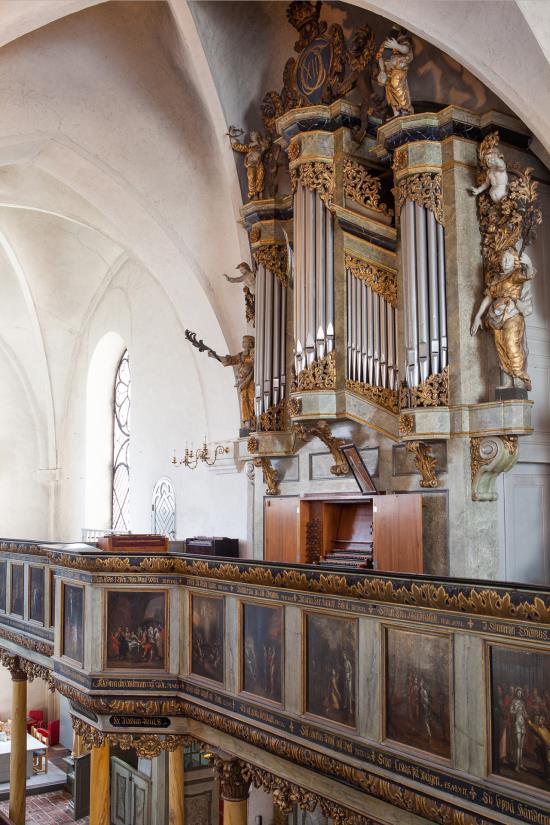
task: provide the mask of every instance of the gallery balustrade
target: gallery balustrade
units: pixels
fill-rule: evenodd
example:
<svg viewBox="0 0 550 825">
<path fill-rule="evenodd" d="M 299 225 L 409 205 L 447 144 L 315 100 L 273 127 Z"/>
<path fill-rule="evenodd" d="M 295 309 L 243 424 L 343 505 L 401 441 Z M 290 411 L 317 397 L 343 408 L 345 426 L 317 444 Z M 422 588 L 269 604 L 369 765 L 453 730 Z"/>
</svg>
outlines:
<svg viewBox="0 0 550 825">
<path fill-rule="evenodd" d="M 30 679 L 39 675 L 70 700 L 75 729 L 94 749 L 117 744 L 150 756 L 190 742 L 200 742 L 201 750 L 238 757 L 240 773 L 259 786 L 282 789 L 280 796 L 308 806 L 307 793 L 336 806 L 343 793 L 354 816 L 390 822 L 397 806 L 427 821 L 465 825 L 514 821 L 550 825 L 550 590 L 535 587 L 367 571 L 349 571 L 252 561 L 204 558 L 174 553 L 106 553 L 85 545 L 45 545 L 4 541 L 0 561 L 0 652 L 5 665 L 14 659 Z M 304 794 L 289 790 L 299 784 Z"/>
</svg>

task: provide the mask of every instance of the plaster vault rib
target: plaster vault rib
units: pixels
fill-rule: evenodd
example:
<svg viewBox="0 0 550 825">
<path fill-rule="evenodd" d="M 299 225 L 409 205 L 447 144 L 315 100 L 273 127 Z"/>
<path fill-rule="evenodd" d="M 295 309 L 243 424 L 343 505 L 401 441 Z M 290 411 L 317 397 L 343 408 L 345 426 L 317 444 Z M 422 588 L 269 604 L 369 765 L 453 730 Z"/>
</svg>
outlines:
<svg viewBox="0 0 550 825">
<path fill-rule="evenodd" d="M 45 401 L 45 413 L 47 437 L 46 455 L 47 463 L 47 469 L 55 469 L 57 465 L 57 443 L 55 419 L 55 412 L 52 382 L 43 333 L 31 290 L 24 270 L 13 247 L 3 231 L 0 229 L 0 245 L 10 265 L 16 276 L 25 304 L 33 331 L 38 355 L 40 371 L 45 380 L 47 391 L 47 397 Z"/>
</svg>

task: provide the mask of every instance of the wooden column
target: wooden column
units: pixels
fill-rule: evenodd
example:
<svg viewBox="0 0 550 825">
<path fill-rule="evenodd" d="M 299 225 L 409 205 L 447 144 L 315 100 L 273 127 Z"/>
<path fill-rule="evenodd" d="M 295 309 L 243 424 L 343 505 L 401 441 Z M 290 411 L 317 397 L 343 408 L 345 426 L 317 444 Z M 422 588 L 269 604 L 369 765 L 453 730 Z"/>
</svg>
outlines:
<svg viewBox="0 0 550 825">
<path fill-rule="evenodd" d="M 237 759 L 226 759 L 216 756 L 213 762 L 214 767 L 218 774 L 220 785 L 221 796 L 224 802 L 223 807 L 223 825 L 247 825 L 248 817 L 248 801 L 250 780 L 244 778 L 243 771 L 246 766 Z"/>
<path fill-rule="evenodd" d="M 184 788 L 184 749 L 183 745 L 179 745 L 175 750 L 169 752 L 169 825 L 185 825 Z"/>
<path fill-rule="evenodd" d="M 91 752 L 90 800 L 90 816 L 89 821 L 90 825 L 110 825 L 110 755 L 108 742 L 100 746 L 93 746 Z"/>
<path fill-rule="evenodd" d="M 26 770 L 27 755 L 26 748 L 27 688 L 27 674 L 19 669 L 19 660 L 15 658 L 13 667 L 10 667 L 12 679 L 12 705 L 11 738 L 10 772 L 9 816 L 15 825 L 25 825 Z"/>
</svg>

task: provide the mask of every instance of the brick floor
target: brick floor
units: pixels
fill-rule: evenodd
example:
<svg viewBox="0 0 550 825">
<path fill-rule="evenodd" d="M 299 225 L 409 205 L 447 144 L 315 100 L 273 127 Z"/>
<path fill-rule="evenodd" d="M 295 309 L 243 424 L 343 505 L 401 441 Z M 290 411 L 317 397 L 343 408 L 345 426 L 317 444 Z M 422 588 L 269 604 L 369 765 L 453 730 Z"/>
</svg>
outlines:
<svg viewBox="0 0 550 825">
<path fill-rule="evenodd" d="M 65 825 L 68 823 L 75 822 L 67 812 L 67 806 L 70 799 L 69 794 L 64 791 L 57 791 L 52 793 L 27 797 L 26 804 L 26 825 Z M 0 804 L 0 810 L 8 815 L 8 802 L 4 802 Z M 76 821 L 81 825 L 88 825 L 89 821 L 88 817 Z"/>
</svg>

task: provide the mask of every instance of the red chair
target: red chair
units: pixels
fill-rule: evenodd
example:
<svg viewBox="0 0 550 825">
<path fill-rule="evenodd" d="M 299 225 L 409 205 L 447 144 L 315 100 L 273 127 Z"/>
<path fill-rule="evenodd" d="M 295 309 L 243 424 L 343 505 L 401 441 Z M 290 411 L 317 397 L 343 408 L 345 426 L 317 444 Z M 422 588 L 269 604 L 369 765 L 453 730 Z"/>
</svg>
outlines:
<svg viewBox="0 0 550 825">
<path fill-rule="evenodd" d="M 44 726 L 43 710 L 29 710 L 28 713 L 28 717 L 31 721 L 27 722 L 27 731 L 30 735 L 32 727 L 38 728 Z"/>
<path fill-rule="evenodd" d="M 60 720 L 54 720 L 49 722 L 47 726 L 43 728 L 37 728 L 37 732 L 47 739 L 47 743 L 50 747 L 59 743 L 60 724 Z"/>
</svg>

